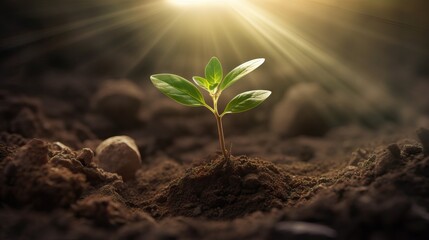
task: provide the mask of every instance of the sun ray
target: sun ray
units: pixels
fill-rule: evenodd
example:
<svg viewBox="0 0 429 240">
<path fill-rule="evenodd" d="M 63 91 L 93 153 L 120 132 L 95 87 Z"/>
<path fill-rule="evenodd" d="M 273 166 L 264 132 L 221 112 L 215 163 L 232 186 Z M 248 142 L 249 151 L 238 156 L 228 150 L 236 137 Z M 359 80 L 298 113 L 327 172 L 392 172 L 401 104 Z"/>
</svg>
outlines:
<svg viewBox="0 0 429 240">
<path fill-rule="evenodd" d="M 148 5 L 140 5 L 140 6 L 124 9 L 117 11 L 101 15 L 97 15 L 92 17 L 83 19 L 58 26 L 53 26 L 55 27 L 41 29 L 37 31 L 28 32 L 15 36 L 13 36 L 0 40 L 0 52 L 2 48 L 3 49 L 17 47 L 22 45 L 26 45 L 41 40 L 57 35 L 72 31 L 78 31 L 83 28 L 93 25 L 98 24 L 102 25 L 104 21 L 110 20 L 116 18 L 125 18 L 127 15 L 142 11 L 142 9 L 147 9 Z M 152 16 L 149 15 L 143 15 L 148 18 Z"/>
<path fill-rule="evenodd" d="M 9 59 L 7 66 L 19 65 L 34 59 L 53 50 L 66 47 L 89 38 L 97 37 L 101 34 L 105 34 L 108 32 L 114 31 L 123 27 L 128 27 L 135 24 L 141 28 L 141 22 L 151 18 L 154 15 L 158 14 L 163 11 L 158 7 L 156 7 L 152 4 L 141 4 L 130 8 L 121 10 L 76 22 L 71 23 L 71 25 L 58 26 L 51 29 L 41 31 L 41 35 L 37 36 L 26 43 L 26 47 L 32 47 L 45 38 L 56 36 L 60 36 L 69 31 L 76 32 L 72 36 L 59 42 L 55 42 L 49 45 L 49 47 L 39 51 L 34 51 L 23 59 L 18 59 L 14 61 L 14 58 Z M 15 36 L 0 42 L 1 43 L 10 41 L 13 42 L 23 36 Z M 143 15 L 139 14 L 144 10 L 147 14 Z M 8 46 L 12 48 L 16 46 Z"/>
<path fill-rule="evenodd" d="M 208 58 L 215 56 L 221 57 L 226 68 L 247 58 L 266 57 L 270 63 L 267 67 L 268 78 L 283 91 L 290 86 L 299 82 L 313 82 L 333 91 L 344 91 L 355 101 L 360 101 L 377 109 L 377 103 L 371 95 L 377 94 L 389 97 L 382 82 L 371 76 L 371 71 L 361 71 L 361 63 L 349 57 L 358 51 L 348 54 L 347 47 L 343 41 L 349 41 L 347 34 L 360 37 L 363 41 L 353 41 L 359 47 L 364 47 L 368 41 L 377 52 L 377 46 L 398 47 L 405 51 L 425 52 L 428 47 L 424 44 L 415 44 L 412 36 L 419 36 L 426 31 L 424 27 L 404 21 L 398 21 L 386 15 L 377 15 L 372 11 L 364 11 L 365 7 L 357 8 L 357 3 L 349 4 L 334 0 L 265 0 L 204 1 L 188 0 L 129 0 L 122 3 L 111 1 L 92 0 L 87 2 L 70 3 L 39 6 L 34 12 L 47 14 L 51 17 L 63 14 L 76 14 L 82 11 L 100 10 L 94 14 L 86 14 L 82 19 L 74 15 L 70 20 L 45 28 L 38 28 L 26 33 L 8 36 L 0 40 L 0 51 L 22 52 L 26 54 L 10 54 L 6 66 L 14 66 L 33 61 L 42 56 L 58 49 L 77 48 L 91 41 L 100 41 L 100 45 L 88 50 L 88 56 L 83 63 L 79 63 L 78 70 L 89 69 L 106 59 L 112 58 L 112 62 L 116 62 L 115 55 L 130 54 L 117 65 L 126 66 L 116 72 L 116 76 L 135 76 L 157 70 L 175 72 L 191 77 L 192 73 L 200 73 L 201 65 L 205 65 Z M 394 29 L 398 29 L 403 33 L 413 33 L 406 39 L 396 37 Z M 135 50 L 127 52 L 130 47 Z M 379 31 L 380 27 L 387 31 Z"/>
</svg>

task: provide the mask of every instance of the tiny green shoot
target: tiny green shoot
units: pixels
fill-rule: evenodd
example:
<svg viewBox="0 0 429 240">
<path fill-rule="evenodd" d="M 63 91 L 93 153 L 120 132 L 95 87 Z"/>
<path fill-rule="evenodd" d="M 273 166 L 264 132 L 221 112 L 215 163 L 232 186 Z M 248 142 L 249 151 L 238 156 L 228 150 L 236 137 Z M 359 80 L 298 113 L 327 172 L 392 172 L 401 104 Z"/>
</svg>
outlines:
<svg viewBox="0 0 429 240">
<path fill-rule="evenodd" d="M 208 92 L 213 102 L 212 106 L 208 105 L 199 89 L 189 81 L 182 77 L 174 74 L 154 74 L 150 78 L 155 87 L 168 97 L 181 104 L 186 106 L 197 107 L 205 107 L 213 113 L 216 120 L 219 139 L 219 144 L 225 159 L 229 161 L 230 155 L 225 146 L 224 133 L 223 128 L 222 119 L 226 114 L 245 112 L 258 106 L 270 96 L 271 91 L 265 90 L 254 90 L 241 93 L 234 97 L 226 106 L 222 113 L 219 112 L 218 107 L 219 98 L 222 92 L 243 77 L 262 65 L 265 59 L 261 58 L 252 60 L 244 63 L 235 68 L 224 77 L 222 66 L 218 58 L 212 57 L 205 68 L 205 77 L 194 76 L 193 80 L 196 85 Z"/>
</svg>

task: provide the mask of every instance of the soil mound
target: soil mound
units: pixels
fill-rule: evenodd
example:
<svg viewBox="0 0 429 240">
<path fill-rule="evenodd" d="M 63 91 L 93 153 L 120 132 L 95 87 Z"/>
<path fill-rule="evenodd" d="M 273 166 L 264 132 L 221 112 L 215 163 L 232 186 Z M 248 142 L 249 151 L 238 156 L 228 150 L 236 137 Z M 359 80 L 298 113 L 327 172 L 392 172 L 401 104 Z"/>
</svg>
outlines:
<svg viewBox="0 0 429 240">
<path fill-rule="evenodd" d="M 69 206 L 79 199 L 84 192 L 115 181 L 121 181 L 119 176 L 115 174 L 105 172 L 95 166 L 92 162 L 93 154 L 89 149 L 83 149 L 79 151 L 73 151 L 66 146 L 60 143 L 50 143 L 37 139 L 31 139 L 26 144 L 19 148 L 14 145 L 10 146 L 0 141 L 0 150 L 1 154 L 0 169 L 0 202 L 7 205 L 14 206 L 19 208 L 26 207 L 42 210 L 51 210 L 57 208 Z"/>
<path fill-rule="evenodd" d="M 293 181 L 291 177 L 273 164 L 269 162 L 258 159 L 242 156 L 237 158 L 233 157 L 230 161 L 226 161 L 220 158 L 208 163 L 189 169 L 183 177 L 171 183 L 157 198 L 157 202 L 164 206 L 163 212 L 160 216 L 174 216 L 205 217 L 211 219 L 231 219 L 249 214 L 256 211 L 269 211 L 274 208 L 282 208 L 287 202 L 293 185 Z"/>
<path fill-rule="evenodd" d="M 74 174 L 67 169 L 59 168 L 53 168 L 48 165 L 49 158 L 48 157 L 49 150 L 47 144 L 41 140 L 33 139 L 14 153 L 12 157 L 8 156 L 0 163 L 0 181 L 2 185 L 0 188 L 0 201 L 19 206 L 26 205 L 39 209 L 48 209 L 67 206 L 77 199 L 86 187 L 85 178 L 82 174 Z"/>
</svg>

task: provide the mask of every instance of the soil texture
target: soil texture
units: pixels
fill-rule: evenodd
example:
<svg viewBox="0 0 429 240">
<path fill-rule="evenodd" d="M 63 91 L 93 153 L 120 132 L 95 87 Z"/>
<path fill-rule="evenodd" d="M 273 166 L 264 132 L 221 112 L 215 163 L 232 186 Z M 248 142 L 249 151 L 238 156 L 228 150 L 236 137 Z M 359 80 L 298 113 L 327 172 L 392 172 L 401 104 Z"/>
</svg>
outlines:
<svg viewBox="0 0 429 240">
<path fill-rule="evenodd" d="M 75 96 L 52 97 L 58 88 L 50 95 L 32 95 L 11 89 L 0 94 L 0 203 L 0 239 L 232 239 L 429 239 L 429 130 L 402 123 L 386 123 L 373 130 L 354 124 L 335 127 L 323 136 L 308 136 L 284 137 L 266 129 L 270 120 L 248 115 L 256 128 L 249 129 L 238 120 L 225 121 L 228 143 L 232 143 L 232 157 L 227 161 L 218 153 L 214 121 L 208 113 L 199 110 L 182 108 L 167 99 L 153 105 L 141 99 L 132 101 L 132 119 L 129 125 L 115 114 L 116 108 L 122 111 L 128 106 L 124 99 L 122 107 L 105 105 L 100 97 L 96 97 L 97 105 L 104 111 L 96 111 L 92 105 L 81 104 L 82 99 L 90 103 L 95 97 L 81 93 L 79 101 L 74 102 Z M 138 150 L 136 175 L 123 179 L 119 174 L 100 169 L 98 156 L 94 153 L 98 145 L 108 137 L 124 135 L 132 137 L 132 151 Z M 148 99 L 156 99 L 157 93 L 148 90 Z M 127 94 L 124 86 L 119 94 Z M 88 93 L 89 89 L 76 92 Z"/>
</svg>

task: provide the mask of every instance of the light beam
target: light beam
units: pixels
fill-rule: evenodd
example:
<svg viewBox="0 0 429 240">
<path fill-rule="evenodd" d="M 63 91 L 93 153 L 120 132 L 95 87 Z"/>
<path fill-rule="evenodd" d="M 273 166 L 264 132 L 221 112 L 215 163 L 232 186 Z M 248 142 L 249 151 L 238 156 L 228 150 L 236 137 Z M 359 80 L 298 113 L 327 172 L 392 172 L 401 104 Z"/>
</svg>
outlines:
<svg viewBox="0 0 429 240">
<path fill-rule="evenodd" d="M 198 7 L 217 6 L 227 6 L 234 2 L 236 2 L 236 0 L 167 0 L 172 4 L 177 6 L 192 7 Z"/>
</svg>

